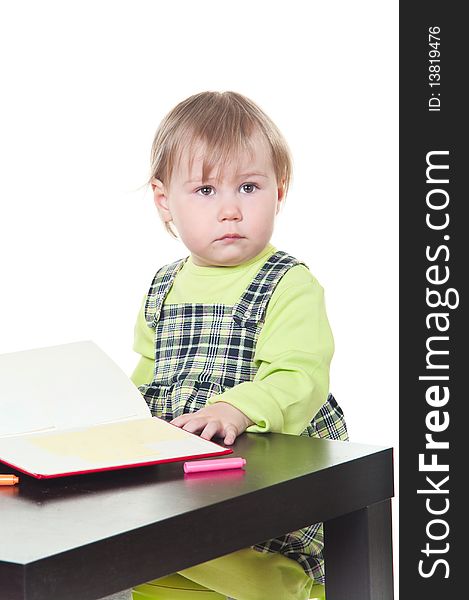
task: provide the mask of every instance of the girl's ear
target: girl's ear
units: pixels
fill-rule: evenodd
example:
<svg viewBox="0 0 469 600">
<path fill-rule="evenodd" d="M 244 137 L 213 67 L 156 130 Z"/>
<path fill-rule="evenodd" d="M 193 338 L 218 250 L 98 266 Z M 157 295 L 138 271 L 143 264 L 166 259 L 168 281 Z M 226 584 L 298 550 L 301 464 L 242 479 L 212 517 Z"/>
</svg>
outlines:
<svg viewBox="0 0 469 600">
<path fill-rule="evenodd" d="M 159 180 L 153 177 L 151 184 L 153 190 L 154 200 L 155 205 L 158 211 L 163 222 L 167 223 L 173 220 L 172 218 L 169 207 L 166 190 L 164 184 Z"/>
<path fill-rule="evenodd" d="M 285 179 L 281 179 L 283 180 L 278 184 L 277 189 L 277 206 L 276 213 L 277 215 L 280 210 L 280 209 L 283 204 L 285 197 Z"/>
</svg>

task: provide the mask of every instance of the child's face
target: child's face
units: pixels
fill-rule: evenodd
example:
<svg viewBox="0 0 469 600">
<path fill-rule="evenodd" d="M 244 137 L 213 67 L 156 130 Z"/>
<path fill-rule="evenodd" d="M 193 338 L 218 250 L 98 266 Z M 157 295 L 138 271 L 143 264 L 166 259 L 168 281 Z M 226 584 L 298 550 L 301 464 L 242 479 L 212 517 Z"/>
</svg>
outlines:
<svg viewBox="0 0 469 600">
<path fill-rule="evenodd" d="M 191 253 L 195 264 L 203 266 L 234 266 L 244 263 L 261 252 L 271 239 L 275 218 L 283 198 L 283 186 L 278 185 L 267 143 L 259 134 L 252 137 L 253 153 L 242 153 L 238 162 L 228 163 L 220 174 L 220 179 L 216 179 L 217 165 L 208 175 L 208 179 L 202 182 L 203 144 L 197 144 L 191 171 L 189 168 L 189 155 L 183 155 L 178 166 L 174 171 L 168 188 L 156 179 L 153 184 L 155 203 L 165 223 L 172 220 L 182 241 Z M 225 237 L 228 233 L 239 237 Z"/>
</svg>

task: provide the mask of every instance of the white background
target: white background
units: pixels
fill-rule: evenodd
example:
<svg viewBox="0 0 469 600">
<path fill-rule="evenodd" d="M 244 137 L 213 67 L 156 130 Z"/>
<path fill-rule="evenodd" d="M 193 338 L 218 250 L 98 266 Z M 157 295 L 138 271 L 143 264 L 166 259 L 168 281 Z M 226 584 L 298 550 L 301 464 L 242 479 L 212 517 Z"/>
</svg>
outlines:
<svg viewBox="0 0 469 600">
<path fill-rule="evenodd" d="M 0 117 L 0 252 L 1 268 L 0 353 L 92 338 L 130 375 L 139 357 L 132 350 L 134 322 L 142 299 L 157 268 L 188 253 L 166 233 L 157 216 L 149 191 L 142 188 L 148 176 L 150 145 L 160 119 L 179 101 L 200 90 L 235 90 L 252 98 L 272 117 L 286 137 L 294 157 L 294 180 L 272 242 L 305 262 L 323 285 L 336 344 L 330 387 L 344 409 L 352 441 L 397 446 L 398 398 L 398 225 L 397 2 L 350 1 L 329 2 L 221 1 L 29 1 L 1 4 L 0 33 L 2 98 Z"/>
</svg>

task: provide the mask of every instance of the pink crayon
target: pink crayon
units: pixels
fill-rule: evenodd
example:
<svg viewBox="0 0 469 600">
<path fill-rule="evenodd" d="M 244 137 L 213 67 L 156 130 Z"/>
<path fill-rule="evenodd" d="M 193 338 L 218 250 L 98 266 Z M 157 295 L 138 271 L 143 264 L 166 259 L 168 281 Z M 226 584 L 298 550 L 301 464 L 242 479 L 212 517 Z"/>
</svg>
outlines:
<svg viewBox="0 0 469 600">
<path fill-rule="evenodd" d="M 242 468 L 246 464 L 246 460 L 243 458 L 227 458 L 223 459 L 207 460 L 189 462 L 185 462 L 183 467 L 185 473 L 203 472 L 208 471 Z"/>
</svg>

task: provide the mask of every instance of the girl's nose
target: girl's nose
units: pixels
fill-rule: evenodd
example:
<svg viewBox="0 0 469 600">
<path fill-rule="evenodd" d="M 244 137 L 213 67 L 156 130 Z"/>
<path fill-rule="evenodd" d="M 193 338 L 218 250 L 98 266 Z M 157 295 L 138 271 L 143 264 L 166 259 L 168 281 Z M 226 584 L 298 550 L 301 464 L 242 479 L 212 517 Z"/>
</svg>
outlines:
<svg viewBox="0 0 469 600">
<path fill-rule="evenodd" d="M 221 202 L 219 209 L 219 221 L 227 220 L 231 220 L 238 221 L 242 220 L 242 213 L 240 208 L 239 203 L 236 198 L 229 198 L 231 199 L 224 198 Z"/>
</svg>

